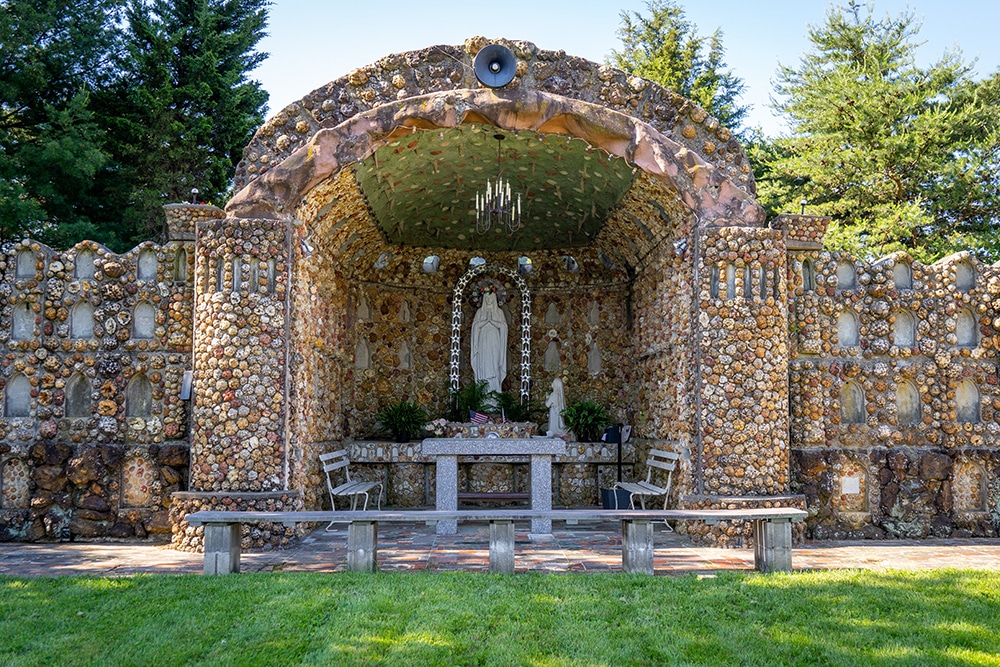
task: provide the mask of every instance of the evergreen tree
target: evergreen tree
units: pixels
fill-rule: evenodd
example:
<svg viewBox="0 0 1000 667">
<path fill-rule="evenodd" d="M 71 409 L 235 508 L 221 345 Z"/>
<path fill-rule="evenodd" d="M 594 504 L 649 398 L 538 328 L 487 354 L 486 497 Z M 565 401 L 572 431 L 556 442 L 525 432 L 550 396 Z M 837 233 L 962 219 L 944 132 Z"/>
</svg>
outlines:
<svg viewBox="0 0 1000 667">
<path fill-rule="evenodd" d="M 44 241 L 58 243 L 65 235 L 83 237 L 98 231 L 87 215 L 79 210 L 79 202 L 87 197 L 92 178 L 108 159 L 104 146 L 105 134 L 91 107 L 91 91 L 108 83 L 114 73 L 110 63 L 117 47 L 118 32 L 115 27 L 121 14 L 121 0 L 93 0 L 71 3 L 48 0 L 7 0 L 0 4 L 0 243 L 29 235 Z"/>
<path fill-rule="evenodd" d="M 758 166 L 758 195 L 771 210 L 798 211 L 800 198 L 809 200 L 808 212 L 833 217 L 826 245 L 870 258 L 898 250 L 903 250 L 928 263 L 957 250 L 971 249 L 990 262 L 1000 258 L 1000 241 L 995 230 L 1000 202 L 1000 71 L 985 80 L 974 80 L 973 67 L 954 50 L 924 69 L 915 63 L 919 26 L 912 13 L 878 19 L 870 8 L 853 1 L 845 7 L 832 7 L 823 24 L 808 31 L 812 47 L 796 68 L 781 67 L 778 73 L 776 108 L 788 116 L 793 134 L 750 150 Z"/>
<path fill-rule="evenodd" d="M 116 139 L 108 145 L 115 166 L 101 175 L 99 187 L 110 195 L 104 205 L 115 207 L 127 233 L 126 246 L 156 235 L 162 223 L 162 204 L 190 200 L 192 187 L 199 190 L 198 200 L 221 204 L 226 196 L 236 164 L 256 128 L 262 123 L 268 95 L 248 74 L 268 55 L 253 50 L 265 34 L 268 0 L 132 0 L 128 7 L 124 56 L 120 64 L 121 79 L 101 97 L 100 105 L 110 122 L 109 133 Z"/>
<path fill-rule="evenodd" d="M 748 107 L 738 104 L 738 99 L 744 89 L 744 82 L 729 70 L 724 62 L 725 50 L 722 44 L 722 33 L 718 29 L 709 37 L 699 36 L 695 25 L 686 20 L 684 10 L 672 0 L 651 0 L 646 4 L 649 15 L 625 11 L 621 13 L 621 25 L 617 31 L 623 46 L 621 51 L 613 50 L 608 63 L 622 70 L 646 78 L 695 102 L 739 136 Z"/>
</svg>

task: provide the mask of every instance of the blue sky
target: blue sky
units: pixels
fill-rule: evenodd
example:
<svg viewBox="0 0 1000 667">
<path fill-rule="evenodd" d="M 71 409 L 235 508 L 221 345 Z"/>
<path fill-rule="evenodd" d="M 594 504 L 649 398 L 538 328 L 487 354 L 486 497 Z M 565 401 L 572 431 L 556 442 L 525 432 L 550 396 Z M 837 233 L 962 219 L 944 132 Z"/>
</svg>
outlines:
<svg viewBox="0 0 1000 667">
<path fill-rule="evenodd" d="M 528 40 L 545 49 L 564 49 L 567 53 L 600 62 L 620 43 L 616 35 L 621 10 L 645 11 L 645 0 L 503 0 L 499 2 L 432 2 L 385 0 L 367 1 L 276 0 L 270 11 L 269 35 L 259 48 L 272 54 L 254 74 L 271 96 L 271 114 L 324 84 L 389 54 L 440 44 L 460 44 L 468 37 L 476 35 Z M 683 0 L 688 18 L 704 36 L 721 27 L 729 67 L 747 83 L 743 102 L 752 105 L 749 124 L 762 127 L 771 137 L 785 131 L 768 106 L 777 64 L 794 65 L 808 48 L 807 25 L 821 25 L 831 2 L 816 0 L 718 0 L 714 2 Z M 947 50 L 958 46 L 967 60 L 978 58 L 977 73 L 983 77 L 1000 68 L 1000 41 L 995 34 L 1000 23 L 1000 3 L 995 0 L 876 0 L 876 13 L 895 15 L 909 8 L 922 20 L 920 58 L 924 65 L 937 59 Z"/>
</svg>

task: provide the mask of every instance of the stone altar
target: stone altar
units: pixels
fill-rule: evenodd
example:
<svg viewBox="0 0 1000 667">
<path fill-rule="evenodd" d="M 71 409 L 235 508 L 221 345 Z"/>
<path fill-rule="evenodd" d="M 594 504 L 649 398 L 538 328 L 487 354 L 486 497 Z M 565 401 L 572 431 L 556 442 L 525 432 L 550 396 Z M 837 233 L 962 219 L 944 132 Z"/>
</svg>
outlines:
<svg viewBox="0 0 1000 667">
<path fill-rule="evenodd" d="M 566 454 L 566 442 L 560 439 L 548 438 L 430 438 L 423 440 L 422 450 L 425 455 L 436 457 L 436 510 L 457 510 L 458 490 L 458 457 L 499 455 L 512 456 L 530 456 L 531 506 L 532 510 L 549 510 L 552 506 L 551 466 L 553 456 Z M 530 532 L 538 534 L 551 533 L 551 519 L 532 519 Z M 444 520 L 437 523 L 437 534 L 453 534 L 457 532 L 457 520 Z"/>
</svg>

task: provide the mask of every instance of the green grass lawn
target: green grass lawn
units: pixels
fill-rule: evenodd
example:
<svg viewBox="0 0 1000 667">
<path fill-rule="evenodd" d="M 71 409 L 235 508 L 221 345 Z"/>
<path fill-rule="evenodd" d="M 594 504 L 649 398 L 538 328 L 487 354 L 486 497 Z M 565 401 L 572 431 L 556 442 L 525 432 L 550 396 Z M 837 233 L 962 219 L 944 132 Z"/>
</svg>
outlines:
<svg viewBox="0 0 1000 667">
<path fill-rule="evenodd" d="M 425 665 L 888 665 L 1000 665 L 1000 572 L 938 570 L 917 572 L 831 571 L 768 575 L 728 573 L 712 578 L 611 575 L 489 575 L 484 573 L 328 574 L 245 574 L 220 577 L 176 576 L 25 578 L 0 577 L 0 665 Z"/>
</svg>

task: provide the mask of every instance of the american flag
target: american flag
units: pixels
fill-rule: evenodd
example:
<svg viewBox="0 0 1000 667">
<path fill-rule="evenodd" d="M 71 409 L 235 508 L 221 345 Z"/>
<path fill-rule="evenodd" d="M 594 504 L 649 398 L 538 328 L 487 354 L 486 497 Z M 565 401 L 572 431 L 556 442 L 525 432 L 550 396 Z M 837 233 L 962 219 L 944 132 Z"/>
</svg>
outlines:
<svg viewBox="0 0 1000 667">
<path fill-rule="evenodd" d="M 469 413 L 471 423 L 479 424 L 483 424 L 488 423 L 489 417 L 486 413 L 470 410 Z"/>
</svg>

